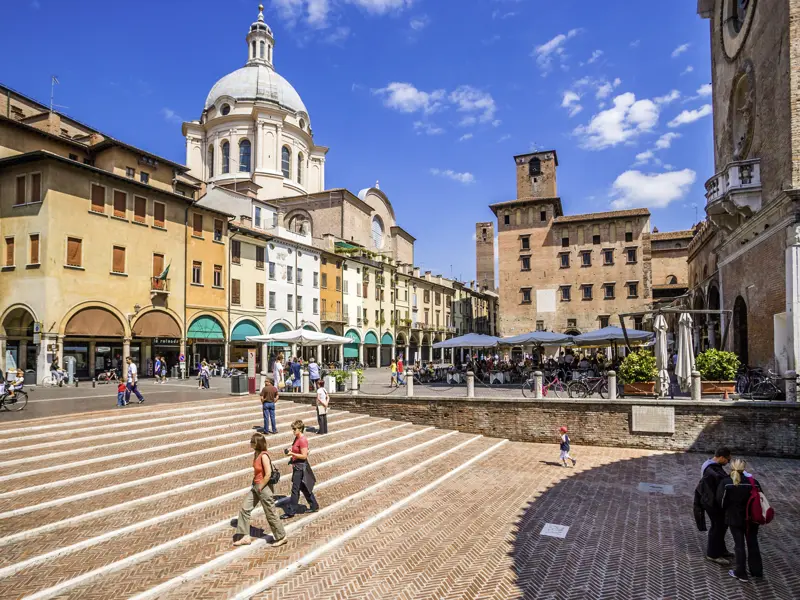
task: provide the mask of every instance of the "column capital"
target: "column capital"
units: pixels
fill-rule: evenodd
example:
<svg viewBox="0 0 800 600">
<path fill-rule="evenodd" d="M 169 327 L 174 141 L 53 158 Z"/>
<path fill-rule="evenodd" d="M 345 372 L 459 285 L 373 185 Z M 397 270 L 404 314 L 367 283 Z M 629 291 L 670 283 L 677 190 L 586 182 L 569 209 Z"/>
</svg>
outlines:
<svg viewBox="0 0 800 600">
<path fill-rule="evenodd" d="M 123 337 L 123 343 L 130 344 L 132 340 L 132 338 L 130 337 Z"/>
</svg>

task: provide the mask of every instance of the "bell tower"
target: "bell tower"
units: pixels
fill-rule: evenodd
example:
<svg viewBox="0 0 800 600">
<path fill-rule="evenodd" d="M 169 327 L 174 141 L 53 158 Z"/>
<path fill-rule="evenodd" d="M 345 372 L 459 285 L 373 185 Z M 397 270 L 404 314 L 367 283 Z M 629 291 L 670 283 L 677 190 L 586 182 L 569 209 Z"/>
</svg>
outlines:
<svg viewBox="0 0 800 600">
<path fill-rule="evenodd" d="M 556 151 L 552 150 L 519 155 L 515 156 L 517 187 L 517 199 L 530 198 L 553 198 L 557 196 L 556 173 L 558 162 Z"/>
</svg>

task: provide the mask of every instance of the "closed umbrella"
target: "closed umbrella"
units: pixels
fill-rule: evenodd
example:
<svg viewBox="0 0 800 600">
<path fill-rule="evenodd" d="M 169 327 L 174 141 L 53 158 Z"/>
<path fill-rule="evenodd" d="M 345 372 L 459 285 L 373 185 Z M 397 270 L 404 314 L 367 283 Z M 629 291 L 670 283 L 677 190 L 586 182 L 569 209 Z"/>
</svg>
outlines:
<svg viewBox="0 0 800 600">
<path fill-rule="evenodd" d="M 669 374 L 668 369 L 667 332 L 668 328 L 665 317 L 660 313 L 656 318 L 654 323 L 655 337 L 655 350 L 656 364 L 658 372 L 659 390 L 659 396 L 664 397 L 669 395 Z"/>
<path fill-rule="evenodd" d="M 695 368 L 695 362 L 692 338 L 692 317 L 687 313 L 682 313 L 679 320 L 678 355 L 677 364 L 675 370 L 676 375 L 680 389 L 684 392 L 689 391 L 691 384 L 691 374 Z"/>
</svg>

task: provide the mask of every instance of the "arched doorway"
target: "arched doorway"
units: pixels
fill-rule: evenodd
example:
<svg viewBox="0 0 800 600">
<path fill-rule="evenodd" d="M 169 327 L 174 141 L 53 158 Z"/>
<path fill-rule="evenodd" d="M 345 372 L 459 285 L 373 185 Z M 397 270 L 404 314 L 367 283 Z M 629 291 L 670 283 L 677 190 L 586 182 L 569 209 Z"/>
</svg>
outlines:
<svg viewBox="0 0 800 600">
<path fill-rule="evenodd" d="M 352 341 L 344 346 L 344 356 L 346 361 L 350 361 L 361 362 L 359 348 L 360 350 L 361 338 L 358 332 L 353 329 L 349 329 L 344 336 L 348 338 Z"/>
<path fill-rule="evenodd" d="M 75 360 L 75 375 L 79 378 L 90 378 L 107 369 L 118 369 L 123 375 L 125 369 L 123 361 L 125 328 L 119 317 L 114 313 L 101 307 L 89 307 L 78 311 L 69 319 L 64 330 L 63 365 L 66 369 L 69 357 Z M 132 341 L 130 345 L 130 356 L 135 364 L 141 369 L 143 355 L 141 342 Z"/>
<path fill-rule="evenodd" d="M 420 360 L 421 358 L 419 348 L 419 340 L 418 335 L 412 335 L 409 340 L 409 345 L 408 362 L 412 364 Z"/>
<path fill-rule="evenodd" d="M 421 347 L 421 361 L 427 362 L 431 360 L 431 344 L 430 339 L 426 333 L 422 338 Z"/>
<path fill-rule="evenodd" d="M 243 319 L 235 324 L 231 332 L 230 341 L 229 361 L 238 365 L 241 370 L 246 370 L 248 361 L 248 351 L 254 349 L 256 357 L 255 363 L 257 370 L 260 370 L 262 362 L 261 351 L 262 343 L 248 342 L 247 337 L 257 336 L 262 335 L 262 329 L 260 323 L 251 319 Z"/>
<path fill-rule="evenodd" d="M 382 335 L 381 342 L 381 364 L 387 366 L 391 364 L 392 359 L 397 358 L 392 355 L 392 348 L 394 344 L 394 339 L 390 333 L 387 332 Z"/>
<path fill-rule="evenodd" d="M 203 360 L 213 363 L 223 364 L 225 355 L 225 336 L 222 324 L 215 317 L 208 315 L 203 315 L 195 318 L 189 327 L 187 335 L 187 341 L 191 346 L 190 355 L 192 359 L 189 368 L 195 368 Z"/>
<path fill-rule="evenodd" d="M 402 355 L 405 361 L 406 353 L 405 355 L 406 345 L 406 339 L 404 333 L 400 333 L 397 335 L 396 346 L 396 352 L 397 356 L 395 358 Z"/>
<path fill-rule="evenodd" d="M 180 325 L 171 314 L 163 310 L 150 310 L 139 315 L 132 325 L 132 335 L 134 343 L 141 344 L 143 364 L 138 365 L 140 376 L 152 377 L 154 373 L 154 363 L 156 356 L 163 356 L 168 369 L 179 364 L 179 356 L 181 352 L 181 340 L 183 336 Z M 112 354 L 110 358 L 112 365 L 115 358 Z M 99 347 L 96 354 L 100 354 Z"/>
<path fill-rule="evenodd" d="M 733 350 L 738 355 L 740 360 L 743 365 L 749 365 L 748 346 L 748 336 L 747 307 L 745 301 L 741 296 L 738 295 L 734 303 L 733 314 Z"/>
<path fill-rule="evenodd" d="M 4 365 L 0 363 L 4 367 L 3 371 L 17 369 L 36 369 L 37 365 L 38 347 L 33 343 L 34 317 L 28 309 L 22 306 L 18 306 L 7 313 L 2 322 L 2 328 L 6 335 L 5 348 L 3 353 Z"/>
<path fill-rule="evenodd" d="M 378 340 L 377 335 L 372 331 L 368 331 L 365 336 L 364 341 L 366 348 L 366 356 L 365 358 L 367 366 L 372 367 L 378 367 L 378 351 L 377 353 Z"/>
</svg>

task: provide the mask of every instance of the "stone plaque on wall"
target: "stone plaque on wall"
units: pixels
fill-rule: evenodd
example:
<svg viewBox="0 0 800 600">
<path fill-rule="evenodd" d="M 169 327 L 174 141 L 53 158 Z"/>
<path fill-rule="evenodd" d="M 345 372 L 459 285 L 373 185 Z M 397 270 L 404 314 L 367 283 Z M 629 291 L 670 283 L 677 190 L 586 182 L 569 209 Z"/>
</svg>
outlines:
<svg viewBox="0 0 800 600">
<path fill-rule="evenodd" d="M 675 418 L 674 407 L 652 406 L 632 406 L 632 431 L 638 433 L 675 433 Z"/>
</svg>

